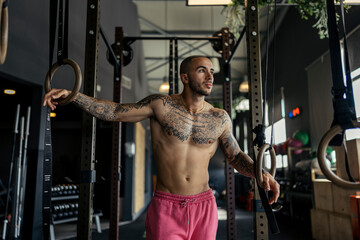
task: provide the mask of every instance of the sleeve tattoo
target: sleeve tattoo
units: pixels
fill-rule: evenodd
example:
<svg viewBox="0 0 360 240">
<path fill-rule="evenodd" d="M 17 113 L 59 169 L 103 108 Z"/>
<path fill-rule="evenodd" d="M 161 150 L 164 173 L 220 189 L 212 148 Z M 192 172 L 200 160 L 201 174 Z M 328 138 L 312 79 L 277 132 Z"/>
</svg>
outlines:
<svg viewBox="0 0 360 240">
<path fill-rule="evenodd" d="M 102 99 L 98 99 L 87 96 L 83 94 L 79 93 L 73 102 L 77 106 L 97 118 L 107 121 L 117 121 L 121 119 L 121 113 L 128 113 L 133 110 L 137 110 L 141 109 L 150 105 L 150 103 L 156 100 L 162 100 L 164 107 L 168 100 L 167 96 L 163 95 L 151 95 L 136 103 L 131 103 L 123 104 L 117 103 Z"/>
<path fill-rule="evenodd" d="M 240 149 L 236 140 L 231 132 L 231 128 L 220 141 L 220 147 L 224 153 L 226 157 L 226 159 L 239 173 L 245 176 L 252 177 L 254 177 L 254 166 L 253 161 L 247 154 L 240 150 Z"/>
</svg>

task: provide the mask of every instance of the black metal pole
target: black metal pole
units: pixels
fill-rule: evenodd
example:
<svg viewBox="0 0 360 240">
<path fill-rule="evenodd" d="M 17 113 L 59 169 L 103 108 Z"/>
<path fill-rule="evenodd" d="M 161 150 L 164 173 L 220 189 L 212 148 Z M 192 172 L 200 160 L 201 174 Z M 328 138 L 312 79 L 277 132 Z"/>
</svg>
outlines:
<svg viewBox="0 0 360 240">
<path fill-rule="evenodd" d="M 179 82 L 178 69 L 178 41 L 176 38 L 174 41 L 174 66 L 175 64 L 174 69 L 174 75 L 175 93 L 177 94 L 179 92 L 179 88 L 178 86 Z"/>
<path fill-rule="evenodd" d="M 246 32 L 246 26 L 245 26 L 242 31 L 238 40 L 236 44 L 231 50 L 231 55 L 228 61 L 231 62 L 237 49 L 241 42 Z"/>
<path fill-rule="evenodd" d="M 169 95 L 173 94 L 174 93 L 173 82 L 173 40 L 170 40 L 169 49 L 169 80 L 168 79 L 169 83 Z"/>
<path fill-rule="evenodd" d="M 110 228 L 109 239 L 119 239 L 119 231 L 120 209 L 120 194 L 121 172 L 121 164 L 122 128 L 122 122 L 114 122 L 112 128 L 112 148 L 111 171 L 111 178 L 110 201 Z M 122 98 L 122 82 L 123 60 L 123 56 L 122 52 L 123 48 L 123 27 L 116 27 L 115 32 L 115 46 L 114 50 L 117 56 L 120 57 L 116 60 L 120 63 L 117 65 L 114 64 L 114 78 L 113 101 L 121 104 Z"/>
</svg>

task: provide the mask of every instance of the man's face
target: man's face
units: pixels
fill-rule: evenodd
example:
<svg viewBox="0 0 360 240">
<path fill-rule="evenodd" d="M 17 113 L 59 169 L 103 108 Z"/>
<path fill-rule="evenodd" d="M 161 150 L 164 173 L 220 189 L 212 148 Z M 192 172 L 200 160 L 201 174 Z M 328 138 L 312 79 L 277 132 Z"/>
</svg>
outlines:
<svg viewBox="0 0 360 240">
<path fill-rule="evenodd" d="M 188 76 L 189 86 L 193 93 L 198 94 L 203 96 L 207 96 L 211 93 L 214 77 L 213 79 L 214 70 L 212 62 L 207 58 L 196 58 L 191 61 L 193 62 L 192 63 L 189 72 L 187 75 Z"/>
</svg>

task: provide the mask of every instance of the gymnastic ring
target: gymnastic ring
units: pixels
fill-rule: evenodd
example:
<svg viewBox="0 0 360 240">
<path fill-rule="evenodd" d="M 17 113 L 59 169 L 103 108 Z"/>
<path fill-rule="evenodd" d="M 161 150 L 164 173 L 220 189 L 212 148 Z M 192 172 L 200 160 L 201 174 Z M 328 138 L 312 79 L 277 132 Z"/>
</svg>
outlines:
<svg viewBox="0 0 360 240">
<path fill-rule="evenodd" d="M 74 61 L 70 59 L 64 59 L 63 61 L 64 65 L 70 65 L 73 69 L 75 73 L 75 84 L 73 89 L 70 95 L 64 99 L 63 99 L 59 101 L 59 105 L 65 105 L 69 103 L 75 98 L 77 94 L 80 90 L 82 82 L 82 75 L 81 70 L 78 64 Z M 51 70 L 47 73 L 45 81 L 45 91 L 48 92 L 51 90 L 51 82 L 54 75 L 54 74 L 61 65 L 59 65 L 56 61 L 56 63 L 52 65 Z"/>
<path fill-rule="evenodd" d="M 1 6 L 0 17 L 1 34 L 0 41 L 0 65 L 2 65 L 5 61 L 7 53 L 8 41 L 8 6 L 3 7 L 4 0 L 0 0 L 0 8 Z"/>
<path fill-rule="evenodd" d="M 327 167 L 326 162 L 326 150 L 329 143 L 332 139 L 335 136 L 343 131 L 343 130 L 340 125 L 335 125 L 327 131 L 320 142 L 318 149 L 318 162 L 321 169 L 321 170 L 328 180 L 329 180 L 338 186 L 343 188 L 352 189 L 360 189 L 360 182 L 354 183 L 356 182 L 345 181 L 347 180 L 342 179 L 335 174 Z M 353 122 L 354 128 L 360 128 L 360 122 L 354 121 Z"/>
<path fill-rule="evenodd" d="M 257 156 L 256 169 L 256 178 L 258 182 L 259 186 L 262 186 L 263 180 L 263 156 L 266 150 L 267 152 L 268 148 L 270 152 L 271 162 L 270 174 L 274 177 L 275 177 L 276 169 L 276 154 L 274 148 L 272 148 L 269 144 L 265 143 L 260 149 Z"/>
</svg>

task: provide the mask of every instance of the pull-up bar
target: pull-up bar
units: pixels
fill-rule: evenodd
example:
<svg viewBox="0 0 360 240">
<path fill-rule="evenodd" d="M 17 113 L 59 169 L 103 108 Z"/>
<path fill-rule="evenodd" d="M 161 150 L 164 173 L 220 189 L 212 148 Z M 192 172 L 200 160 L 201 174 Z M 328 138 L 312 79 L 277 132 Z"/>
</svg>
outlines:
<svg viewBox="0 0 360 240">
<path fill-rule="evenodd" d="M 217 37 L 178 37 L 170 36 L 166 37 L 166 36 L 164 37 L 124 37 L 124 41 L 127 42 L 131 42 L 131 43 L 137 40 L 221 40 L 221 36 Z"/>
</svg>

